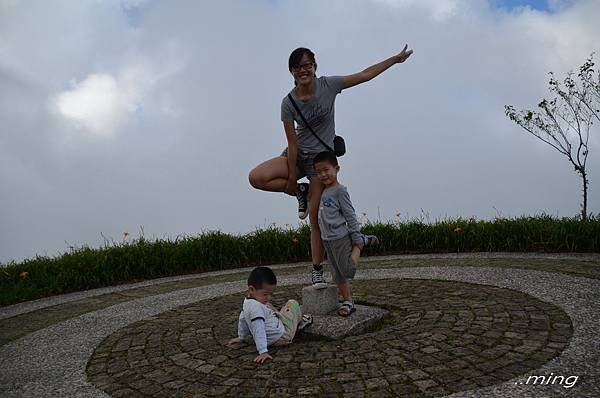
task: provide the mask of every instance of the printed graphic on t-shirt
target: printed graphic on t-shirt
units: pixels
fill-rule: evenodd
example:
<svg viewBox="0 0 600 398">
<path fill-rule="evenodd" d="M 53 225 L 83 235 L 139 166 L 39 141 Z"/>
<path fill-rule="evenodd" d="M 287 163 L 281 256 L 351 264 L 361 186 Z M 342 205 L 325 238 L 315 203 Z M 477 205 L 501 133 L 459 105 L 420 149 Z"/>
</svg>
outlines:
<svg viewBox="0 0 600 398">
<path fill-rule="evenodd" d="M 332 207 L 334 204 L 334 202 L 332 198 L 328 198 L 323 201 L 323 205 L 326 207 Z"/>
<path fill-rule="evenodd" d="M 328 113 L 327 109 L 323 108 L 321 104 L 317 104 L 307 111 L 302 111 L 305 112 L 304 116 L 307 121 L 313 130 L 317 130 L 322 122 L 324 121 Z M 301 126 L 306 127 L 303 122 Z"/>
</svg>

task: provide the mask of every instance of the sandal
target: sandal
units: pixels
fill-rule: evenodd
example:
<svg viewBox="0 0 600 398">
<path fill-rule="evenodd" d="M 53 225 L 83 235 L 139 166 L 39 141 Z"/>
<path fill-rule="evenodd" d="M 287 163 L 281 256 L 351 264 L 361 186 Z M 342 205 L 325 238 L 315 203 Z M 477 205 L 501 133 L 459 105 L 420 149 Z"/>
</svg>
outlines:
<svg viewBox="0 0 600 398">
<path fill-rule="evenodd" d="M 309 326 L 313 323 L 313 318 L 311 315 L 307 314 L 303 315 L 302 314 L 302 318 L 298 326 L 298 330 L 302 330 Z"/>
<path fill-rule="evenodd" d="M 353 303 L 349 301 L 344 301 L 340 307 L 337 312 L 337 314 L 343 317 L 347 317 L 357 310 L 356 309 Z"/>
</svg>

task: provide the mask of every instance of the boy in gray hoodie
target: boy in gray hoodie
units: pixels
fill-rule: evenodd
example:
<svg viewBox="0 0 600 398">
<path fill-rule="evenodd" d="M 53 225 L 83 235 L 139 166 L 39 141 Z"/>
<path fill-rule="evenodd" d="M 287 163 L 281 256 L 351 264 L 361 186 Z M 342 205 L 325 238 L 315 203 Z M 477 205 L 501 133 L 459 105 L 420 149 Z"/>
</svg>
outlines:
<svg viewBox="0 0 600 398">
<path fill-rule="evenodd" d="M 333 278 L 344 300 L 338 311 L 339 316 L 350 316 L 355 310 L 349 281 L 353 279 L 361 252 L 364 247 L 379 243 L 378 237 L 371 235 L 363 235 L 360 231 L 359 225 L 346 187 L 340 184 L 337 179 L 337 175 L 340 169 L 336 156 L 333 152 L 327 151 L 318 154 L 314 159 L 313 166 L 319 179 L 325 186 L 321 199 L 318 214 L 318 221 L 321 233 L 321 237 L 331 265 Z"/>
</svg>

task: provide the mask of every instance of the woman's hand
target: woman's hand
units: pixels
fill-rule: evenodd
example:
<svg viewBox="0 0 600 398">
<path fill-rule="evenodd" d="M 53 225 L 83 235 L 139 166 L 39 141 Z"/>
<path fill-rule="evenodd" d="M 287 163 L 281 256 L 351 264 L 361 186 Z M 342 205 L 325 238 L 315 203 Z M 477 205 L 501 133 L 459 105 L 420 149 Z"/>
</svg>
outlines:
<svg viewBox="0 0 600 398">
<path fill-rule="evenodd" d="M 267 353 L 269 352 L 258 355 L 254 360 L 254 362 L 261 363 L 265 362 L 268 359 L 274 359 Z"/>
<path fill-rule="evenodd" d="M 226 341 L 226 345 L 237 344 L 241 343 L 243 341 L 239 338 L 234 338 Z"/>
<path fill-rule="evenodd" d="M 285 192 L 290 195 L 295 196 L 296 196 L 297 192 L 297 188 L 298 186 L 297 181 L 294 177 L 293 179 L 288 179 L 285 189 Z"/>
<path fill-rule="evenodd" d="M 405 45 L 405 46 L 401 52 L 395 56 L 396 60 L 396 63 L 402 63 L 407 59 L 408 59 L 413 52 L 413 50 L 412 49 L 408 50 L 408 45 Z"/>
</svg>

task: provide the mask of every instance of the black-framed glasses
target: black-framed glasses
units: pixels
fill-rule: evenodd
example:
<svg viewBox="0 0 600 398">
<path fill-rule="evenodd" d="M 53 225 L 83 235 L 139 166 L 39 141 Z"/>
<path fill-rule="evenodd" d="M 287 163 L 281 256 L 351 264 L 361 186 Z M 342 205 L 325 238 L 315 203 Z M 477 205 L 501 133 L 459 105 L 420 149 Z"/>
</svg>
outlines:
<svg viewBox="0 0 600 398">
<path fill-rule="evenodd" d="M 294 72 L 298 72 L 302 70 L 306 71 L 310 71 L 313 68 L 314 64 L 313 62 L 306 62 L 308 63 L 301 64 L 296 67 L 291 68 Z"/>
</svg>

